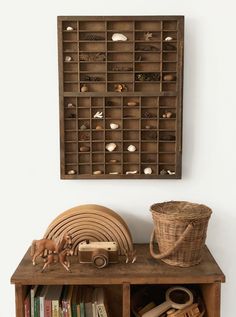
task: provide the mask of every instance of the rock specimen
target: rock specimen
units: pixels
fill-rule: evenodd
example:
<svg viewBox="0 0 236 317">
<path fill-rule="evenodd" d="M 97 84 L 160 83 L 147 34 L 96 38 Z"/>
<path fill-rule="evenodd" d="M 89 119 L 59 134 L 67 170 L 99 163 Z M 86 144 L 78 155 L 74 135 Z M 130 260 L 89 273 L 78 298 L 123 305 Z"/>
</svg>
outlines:
<svg viewBox="0 0 236 317">
<path fill-rule="evenodd" d="M 88 152 L 90 149 L 90 147 L 88 146 L 81 146 L 79 149 L 80 152 Z"/>
<path fill-rule="evenodd" d="M 163 80 L 166 81 L 174 81 L 176 78 L 176 76 L 172 74 L 167 74 L 163 76 Z"/>
</svg>

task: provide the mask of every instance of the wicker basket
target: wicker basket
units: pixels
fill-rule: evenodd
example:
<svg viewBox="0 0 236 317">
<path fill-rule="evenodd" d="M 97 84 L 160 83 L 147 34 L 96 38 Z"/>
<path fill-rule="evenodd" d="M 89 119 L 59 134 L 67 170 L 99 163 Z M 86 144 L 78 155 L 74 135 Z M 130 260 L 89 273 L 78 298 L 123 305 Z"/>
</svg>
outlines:
<svg viewBox="0 0 236 317">
<path fill-rule="evenodd" d="M 154 223 L 154 229 L 150 239 L 150 254 L 156 259 L 160 259 L 168 264 L 176 266 L 187 267 L 200 263 L 203 248 L 205 244 L 206 235 L 208 222 L 212 211 L 207 206 L 200 204 L 195 204 L 184 201 L 171 201 L 169 202 L 159 203 L 155 204 L 150 207 Z M 157 239 L 160 254 L 154 253 L 154 248 L 153 246 L 155 238 Z"/>
</svg>

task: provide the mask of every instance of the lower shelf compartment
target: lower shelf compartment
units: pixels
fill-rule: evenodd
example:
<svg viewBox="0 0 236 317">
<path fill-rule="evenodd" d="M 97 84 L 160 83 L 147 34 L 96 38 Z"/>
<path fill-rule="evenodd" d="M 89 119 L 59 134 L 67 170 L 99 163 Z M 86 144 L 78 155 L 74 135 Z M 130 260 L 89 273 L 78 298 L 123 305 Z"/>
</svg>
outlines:
<svg viewBox="0 0 236 317">
<path fill-rule="evenodd" d="M 133 285 L 131 288 L 131 292 L 130 296 L 131 300 L 131 317 L 149 317 L 153 316 L 170 317 L 190 317 L 201 317 L 205 316 L 205 305 L 200 285 L 177 285 L 171 284 L 173 285 Z"/>
</svg>

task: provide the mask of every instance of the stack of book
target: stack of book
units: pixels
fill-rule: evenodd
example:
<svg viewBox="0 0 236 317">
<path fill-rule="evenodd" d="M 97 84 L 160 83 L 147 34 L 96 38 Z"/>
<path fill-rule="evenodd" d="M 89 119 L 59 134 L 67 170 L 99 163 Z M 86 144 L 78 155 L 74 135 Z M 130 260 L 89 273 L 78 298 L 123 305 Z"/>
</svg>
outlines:
<svg viewBox="0 0 236 317">
<path fill-rule="evenodd" d="M 24 317 L 109 317 L 106 303 L 105 290 L 101 287 L 70 285 L 61 286 L 59 285 L 38 285 L 30 287 L 24 301 Z"/>
</svg>

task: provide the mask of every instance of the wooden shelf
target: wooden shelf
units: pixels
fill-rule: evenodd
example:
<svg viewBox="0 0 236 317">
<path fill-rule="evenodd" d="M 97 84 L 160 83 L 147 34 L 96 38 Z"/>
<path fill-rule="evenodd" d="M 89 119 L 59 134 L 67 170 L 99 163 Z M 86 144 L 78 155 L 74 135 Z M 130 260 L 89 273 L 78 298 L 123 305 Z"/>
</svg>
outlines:
<svg viewBox="0 0 236 317">
<path fill-rule="evenodd" d="M 106 178 L 131 178 L 126 173 L 126 164 L 133 164 L 138 171 L 138 175 L 130 175 L 134 178 L 181 178 L 182 125 L 183 57 L 183 48 L 184 20 L 183 16 L 159 16 L 101 17 L 97 16 L 91 17 L 58 17 L 59 78 L 60 106 L 61 164 L 61 178 L 65 179 Z M 92 165 L 98 161 L 104 165 L 107 152 L 105 147 L 108 142 L 118 144 L 116 150 L 108 153 L 111 157 L 120 154 L 119 175 L 102 174 L 95 176 L 80 168 L 86 157 L 88 168 L 92 173 Z M 167 150 L 161 165 L 158 160 L 151 175 L 144 175 L 140 156 L 153 153 L 154 146 L 156 153 Z M 126 152 L 124 144 L 128 142 L 137 146 L 135 161 L 131 158 L 132 152 Z M 127 41 L 113 41 L 111 36 L 115 33 L 121 33 L 127 37 Z M 89 146 L 89 152 L 79 152 L 79 146 Z M 161 175 L 162 170 L 171 170 L 175 175 Z M 110 129 L 110 123 L 118 123 L 119 129 Z M 97 111 L 102 113 L 102 119 L 92 117 Z M 75 156 L 68 161 L 67 152 L 75 152 Z M 173 117 L 163 118 L 164 112 L 171 112 Z M 173 75 L 172 80 L 164 80 L 164 75 Z M 116 91 L 118 84 L 124 85 L 121 92 Z M 149 40 L 145 39 L 149 31 L 153 37 Z M 127 105 L 132 101 L 137 103 L 136 107 Z M 135 133 L 137 130 L 137 135 L 127 136 L 126 133 Z M 87 86 L 87 91 L 82 93 L 83 85 Z M 165 37 L 172 37 L 172 41 L 165 41 Z M 72 27 L 73 31 L 68 31 L 66 27 Z M 88 129 L 79 129 L 85 125 Z M 97 148 L 93 148 L 92 144 L 97 144 Z M 74 175 L 67 174 L 74 170 Z M 170 144 L 174 145 L 169 152 Z M 103 133 L 97 138 L 98 132 Z M 70 103 L 74 107 L 67 107 Z M 67 62 L 69 56 L 72 60 Z M 158 138 L 153 133 L 159 134 Z M 96 130 L 97 124 L 100 130 Z M 105 134 L 109 133 L 109 138 Z M 143 133 L 147 134 L 144 138 Z"/>
<path fill-rule="evenodd" d="M 78 257 L 72 257 L 71 266 L 72 273 L 65 272 L 61 265 L 57 264 L 51 268 L 49 272 L 45 273 L 40 272 L 43 263 L 38 264 L 35 268 L 32 264 L 30 254 L 30 250 L 28 250 L 11 278 L 11 283 L 15 284 L 16 306 L 16 317 L 24 317 L 24 299 L 29 285 L 88 285 L 103 286 L 109 289 L 108 306 L 113 317 L 133 317 L 131 306 L 132 299 L 135 288 L 143 289 L 148 286 L 154 286 L 159 293 L 164 287 L 176 285 L 183 285 L 196 288 L 203 299 L 206 310 L 206 316 L 211 317 L 220 317 L 220 301 L 221 283 L 225 282 L 225 277 L 206 246 L 203 251 L 202 262 L 198 265 L 187 268 L 180 268 L 163 263 L 165 262 L 154 260 L 149 253 L 149 245 L 145 244 L 136 244 L 135 248 L 137 252 L 137 261 L 133 264 L 124 264 L 124 257 L 120 257 L 120 264 L 111 264 L 103 269 L 97 269 L 91 264 L 78 264 Z M 117 301 L 119 305 L 116 305 Z"/>
</svg>

